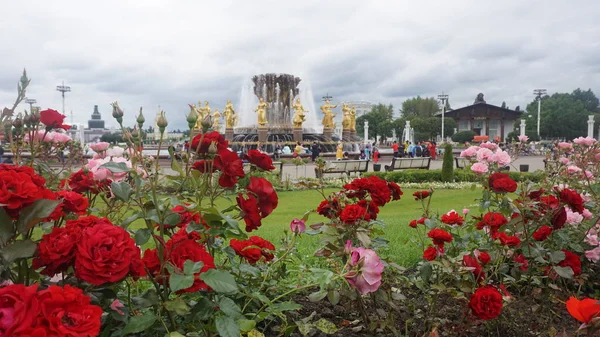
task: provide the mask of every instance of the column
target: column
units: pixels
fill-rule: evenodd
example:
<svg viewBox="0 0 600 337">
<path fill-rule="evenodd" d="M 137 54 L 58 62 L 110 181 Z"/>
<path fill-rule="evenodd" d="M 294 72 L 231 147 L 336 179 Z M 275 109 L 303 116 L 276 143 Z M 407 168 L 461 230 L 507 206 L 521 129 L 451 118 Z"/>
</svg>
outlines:
<svg viewBox="0 0 600 337">
<path fill-rule="evenodd" d="M 504 142 L 505 138 L 504 131 L 504 119 L 501 119 L 500 122 L 500 141 L 503 142 Z"/>
<path fill-rule="evenodd" d="M 366 144 L 368 141 L 368 131 L 369 127 L 368 125 L 368 121 L 365 121 L 364 124 L 364 143 Z"/>
<path fill-rule="evenodd" d="M 594 129 L 594 116 L 589 114 L 587 124 L 588 124 L 587 137 L 592 138 L 594 137 L 593 133 Z"/>
<path fill-rule="evenodd" d="M 520 136 L 525 136 L 526 121 L 525 119 L 521 119 L 520 128 Z"/>
</svg>

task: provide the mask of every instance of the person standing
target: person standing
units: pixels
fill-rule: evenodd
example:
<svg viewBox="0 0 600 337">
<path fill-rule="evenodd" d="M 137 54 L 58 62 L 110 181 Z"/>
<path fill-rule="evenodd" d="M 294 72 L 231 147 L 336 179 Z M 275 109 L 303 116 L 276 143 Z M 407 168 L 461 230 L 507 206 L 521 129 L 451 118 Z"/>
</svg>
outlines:
<svg viewBox="0 0 600 337">
<path fill-rule="evenodd" d="M 394 158 L 398 158 L 399 156 L 399 143 L 398 145 L 397 141 L 394 141 L 392 146 L 393 152 L 393 154 Z"/>
<path fill-rule="evenodd" d="M 342 160 L 343 158 L 343 145 L 342 141 L 338 141 L 338 143 L 336 149 L 336 160 Z"/>
<path fill-rule="evenodd" d="M 319 158 L 320 151 L 320 147 L 319 143 L 315 141 L 316 142 L 313 142 L 311 149 L 311 158 L 313 162 L 315 161 L 318 156 Z"/>
<path fill-rule="evenodd" d="M 294 157 L 299 157 L 302 153 L 304 151 L 304 147 L 300 144 L 302 143 L 298 141 L 294 150 L 293 158 Z"/>
</svg>

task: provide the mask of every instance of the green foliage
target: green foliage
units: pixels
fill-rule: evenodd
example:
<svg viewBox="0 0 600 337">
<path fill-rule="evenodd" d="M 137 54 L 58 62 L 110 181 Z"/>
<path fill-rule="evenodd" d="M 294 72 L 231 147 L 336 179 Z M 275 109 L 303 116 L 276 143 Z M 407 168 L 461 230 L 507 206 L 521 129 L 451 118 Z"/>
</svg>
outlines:
<svg viewBox="0 0 600 337">
<path fill-rule="evenodd" d="M 429 97 L 423 98 L 418 96 L 405 100 L 402 104 L 401 111 L 404 117 L 412 116 L 416 116 L 424 118 L 432 117 L 441 110 L 438 100 L 433 97 Z"/>
<path fill-rule="evenodd" d="M 451 144 L 446 144 L 444 147 L 444 154 L 443 158 L 441 178 L 443 182 L 450 182 L 454 180 L 454 158 L 452 153 L 453 149 Z"/>
<path fill-rule="evenodd" d="M 362 135 L 364 131 L 364 122 L 368 120 L 369 126 L 369 137 L 374 138 L 378 136 L 383 137 L 388 137 L 392 135 L 392 129 L 394 128 L 393 119 L 393 105 L 385 105 L 380 103 L 372 107 L 372 111 L 361 116 L 356 119 L 356 123 L 357 133 Z"/>
<path fill-rule="evenodd" d="M 368 172 L 363 175 L 369 177 L 370 176 L 374 175 L 386 180 L 401 183 L 415 183 L 438 182 L 442 182 L 442 169 L 432 170 L 422 170 L 417 169 L 413 170 L 401 170 L 389 172 Z M 543 171 L 529 172 L 521 172 L 512 171 L 507 172 L 512 179 L 518 182 L 530 181 L 533 182 L 540 182 L 546 177 Z M 454 181 L 459 182 L 480 182 L 480 177 L 469 169 L 456 169 L 454 172 Z"/>
<path fill-rule="evenodd" d="M 103 142 L 107 142 L 113 144 L 115 144 L 123 142 L 123 138 L 121 133 L 105 133 L 107 134 L 103 134 L 100 139 Z"/>
<path fill-rule="evenodd" d="M 462 143 L 467 142 L 471 142 L 476 135 L 477 134 L 473 131 L 469 130 L 465 131 L 458 132 L 452 136 L 452 140 L 455 142 Z"/>
<path fill-rule="evenodd" d="M 411 120 L 411 125 L 414 129 L 415 135 L 415 140 L 429 140 L 434 139 L 437 135 L 441 136 L 441 117 L 424 117 L 416 116 L 414 117 L 409 117 L 405 120 Z M 445 118 L 444 123 L 444 136 L 452 136 L 457 125 L 455 120 L 451 118 Z"/>
</svg>

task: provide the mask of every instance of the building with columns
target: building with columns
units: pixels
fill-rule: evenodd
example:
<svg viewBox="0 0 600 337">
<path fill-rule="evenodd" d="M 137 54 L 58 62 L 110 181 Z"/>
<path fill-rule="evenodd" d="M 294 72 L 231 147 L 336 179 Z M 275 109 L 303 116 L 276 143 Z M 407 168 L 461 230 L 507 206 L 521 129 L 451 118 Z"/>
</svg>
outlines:
<svg viewBox="0 0 600 337">
<path fill-rule="evenodd" d="M 489 136 L 489 140 L 496 140 L 505 141 L 508 134 L 514 130 L 514 122 L 519 119 L 522 113 L 518 107 L 514 110 L 489 104 L 484 99 L 484 95 L 481 93 L 477 95 L 474 104 L 445 112 L 445 117 L 454 119 L 457 124 L 457 132 L 470 130 L 481 136 Z"/>
</svg>

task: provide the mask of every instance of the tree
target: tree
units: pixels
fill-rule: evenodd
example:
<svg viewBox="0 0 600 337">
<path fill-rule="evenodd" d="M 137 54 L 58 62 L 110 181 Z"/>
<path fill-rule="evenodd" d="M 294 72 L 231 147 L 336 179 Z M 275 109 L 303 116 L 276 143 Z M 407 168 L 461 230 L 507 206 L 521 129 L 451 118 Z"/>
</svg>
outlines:
<svg viewBox="0 0 600 337">
<path fill-rule="evenodd" d="M 581 101 L 586 109 L 591 113 L 596 113 L 600 112 L 599 107 L 600 103 L 598 99 L 590 88 L 586 91 L 582 91 L 579 87 L 570 95 L 576 100 Z"/>
<path fill-rule="evenodd" d="M 103 134 L 100 139 L 103 142 L 109 142 L 107 143 L 115 144 L 123 142 L 122 135 L 123 134 L 117 133 L 105 133 L 107 134 Z"/>
<path fill-rule="evenodd" d="M 438 102 L 435 98 L 431 97 L 423 98 L 418 96 L 413 98 L 408 99 L 403 102 L 401 110 L 403 117 L 415 116 L 424 117 L 432 117 L 441 110 Z M 449 110 L 449 105 L 447 105 L 447 110 Z"/>
<path fill-rule="evenodd" d="M 363 134 L 364 130 L 364 122 L 368 120 L 369 126 L 369 138 L 375 138 L 378 136 L 383 138 L 391 136 L 393 127 L 393 104 L 385 105 L 380 103 L 375 105 L 370 112 L 361 116 L 356 119 L 356 124 L 357 134 Z"/>
<path fill-rule="evenodd" d="M 453 148 L 451 144 L 447 143 L 444 148 L 444 153 L 442 167 L 441 178 L 443 182 L 452 182 L 454 179 L 454 174 L 453 170 L 454 170 Z"/>
<path fill-rule="evenodd" d="M 415 140 L 428 140 L 435 139 L 438 135 L 441 136 L 441 117 L 414 117 L 405 119 L 411 121 L 411 125 L 414 129 L 415 135 Z M 455 120 L 451 118 L 445 118 L 444 123 L 444 136 L 452 136 L 457 125 Z"/>
<path fill-rule="evenodd" d="M 464 131 L 458 132 L 451 137 L 453 141 L 458 143 L 471 142 L 476 135 L 475 131 L 470 130 L 466 130 L 468 131 Z"/>
</svg>

